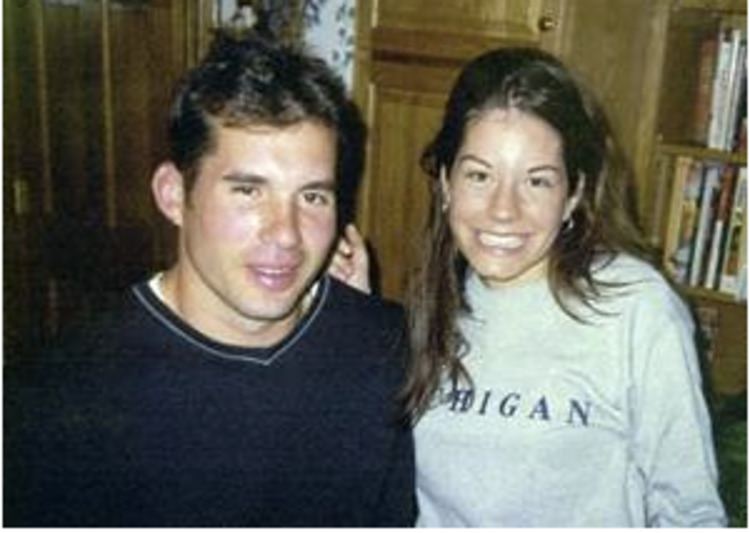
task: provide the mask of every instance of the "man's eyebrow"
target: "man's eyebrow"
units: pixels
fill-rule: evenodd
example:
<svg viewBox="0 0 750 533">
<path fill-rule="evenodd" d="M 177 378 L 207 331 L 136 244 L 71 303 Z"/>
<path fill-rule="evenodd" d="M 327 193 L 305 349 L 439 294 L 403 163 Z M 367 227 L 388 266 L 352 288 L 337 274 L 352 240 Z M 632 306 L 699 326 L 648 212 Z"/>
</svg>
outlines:
<svg viewBox="0 0 750 533">
<path fill-rule="evenodd" d="M 227 174 L 222 177 L 223 181 L 234 183 L 257 185 L 269 184 L 270 180 L 262 175 L 249 173 L 236 172 Z M 336 189 L 336 182 L 332 179 L 321 179 L 304 183 L 299 190 L 321 190 L 334 192 Z"/>
<path fill-rule="evenodd" d="M 243 173 L 237 172 L 239 173 L 230 173 L 222 177 L 222 180 L 230 182 L 250 184 L 263 184 L 268 182 L 268 179 L 260 175 L 256 174 Z"/>
<path fill-rule="evenodd" d="M 335 181 L 331 180 L 316 180 L 304 184 L 301 188 L 303 190 L 318 190 L 333 191 L 336 189 L 336 185 Z"/>
<path fill-rule="evenodd" d="M 466 154 L 460 156 L 457 160 L 458 164 L 465 162 L 474 162 L 482 165 L 486 167 L 491 167 L 490 163 L 479 157 L 471 154 Z"/>
</svg>

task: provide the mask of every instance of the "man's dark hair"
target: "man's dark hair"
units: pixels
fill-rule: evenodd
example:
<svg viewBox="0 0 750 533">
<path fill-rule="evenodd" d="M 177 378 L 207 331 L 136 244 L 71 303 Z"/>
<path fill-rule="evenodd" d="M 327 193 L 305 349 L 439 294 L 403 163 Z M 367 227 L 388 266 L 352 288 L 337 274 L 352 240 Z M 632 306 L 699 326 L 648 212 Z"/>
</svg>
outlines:
<svg viewBox="0 0 750 533">
<path fill-rule="evenodd" d="M 317 122 L 331 129 L 337 136 L 336 190 L 339 224 L 343 225 L 352 218 L 357 185 L 363 166 L 365 128 L 357 109 L 348 97 L 340 79 L 323 61 L 293 46 L 281 44 L 255 35 L 238 38 L 218 31 L 209 50 L 201 63 L 187 73 L 177 87 L 169 118 L 170 157 L 185 178 L 187 191 L 191 190 L 200 169 L 201 160 L 215 148 L 215 130 L 217 126 L 239 128 L 260 125 L 282 127 L 305 121 Z"/>
</svg>

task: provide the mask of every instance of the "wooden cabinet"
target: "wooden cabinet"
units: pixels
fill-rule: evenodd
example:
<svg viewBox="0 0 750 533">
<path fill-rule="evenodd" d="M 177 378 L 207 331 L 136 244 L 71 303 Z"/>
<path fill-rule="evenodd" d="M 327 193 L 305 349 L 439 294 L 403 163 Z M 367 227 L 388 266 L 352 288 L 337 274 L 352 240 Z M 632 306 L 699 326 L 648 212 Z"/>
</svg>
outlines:
<svg viewBox="0 0 750 533">
<path fill-rule="evenodd" d="M 119 288 L 166 262 L 172 232 L 152 204 L 149 185 L 150 175 L 159 159 L 166 156 L 166 122 L 172 83 L 197 56 L 203 39 L 206 3 L 171 0 L 128 1 L 108 0 L 4 0 L 4 207 L 4 252 L 5 358 L 12 359 L 30 354 L 73 316 L 93 308 L 109 290 Z"/>
<path fill-rule="evenodd" d="M 643 225 L 654 246 L 662 245 L 665 212 L 659 202 L 665 186 L 653 172 L 655 158 L 664 143 L 677 141 L 684 126 L 679 122 L 684 109 L 684 90 L 675 85 L 694 59 L 683 44 L 694 41 L 693 32 L 717 23 L 715 17 L 730 11 L 745 11 L 739 0 L 512 0 L 436 2 L 415 0 L 367 0 L 359 2 L 355 78 L 355 94 L 370 127 L 367 168 L 360 195 L 358 222 L 374 251 L 382 294 L 401 300 L 421 242 L 421 230 L 428 208 L 428 179 L 417 165 L 422 149 L 435 133 L 449 89 L 464 62 L 489 48 L 514 45 L 539 47 L 558 55 L 593 92 L 604 106 L 621 147 L 634 173 L 633 193 Z M 745 305 L 701 293 L 695 303 L 716 302 L 719 318 L 714 375 L 718 389 L 731 392 L 745 387 L 746 349 Z"/>
</svg>

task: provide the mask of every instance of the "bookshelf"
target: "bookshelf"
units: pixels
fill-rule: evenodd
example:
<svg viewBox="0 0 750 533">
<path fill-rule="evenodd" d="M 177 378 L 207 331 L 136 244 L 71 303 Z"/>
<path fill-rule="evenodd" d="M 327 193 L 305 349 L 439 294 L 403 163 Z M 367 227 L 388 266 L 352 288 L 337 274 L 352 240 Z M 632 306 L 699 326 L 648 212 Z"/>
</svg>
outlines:
<svg viewBox="0 0 750 533">
<path fill-rule="evenodd" d="M 705 352 L 709 360 L 713 387 L 718 393 L 731 394 L 743 392 L 747 387 L 747 325 L 746 280 L 747 205 L 746 90 L 746 3 L 733 0 L 682 0 L 674 2 L 662 13 L 661 28 L 662 59 L 654 87 L 658 101 L 653 121 L 653 132 L 647 176 L 643 179 L 642 212 L 649 238 L 661 250 L 664 266 L 692 306 L 703 335 Z"/>
</svg>

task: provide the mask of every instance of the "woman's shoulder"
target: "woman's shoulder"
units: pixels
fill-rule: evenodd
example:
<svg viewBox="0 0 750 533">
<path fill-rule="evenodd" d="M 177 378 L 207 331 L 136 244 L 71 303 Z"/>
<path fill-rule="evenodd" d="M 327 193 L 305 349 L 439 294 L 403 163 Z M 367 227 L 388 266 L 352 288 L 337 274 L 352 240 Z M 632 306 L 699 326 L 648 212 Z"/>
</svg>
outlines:
<svg viewBox="0 0 750 533">
<path fill-rule="evenodd" d="M 619 253 L 611 256 L 601 257 L 594 263 L 592 270 L 594 277 L 597 281 L 608 283 L 623 283 L 627 284 L 642 283 L 651 283 L 668 285 L 663 275 L 655 266 L 644 260 L 628 254 Z"/>
<path fill-rule="evenodd" d="M 609 295 L 603 299 L 613 301 L 620 311 L 631 310 L 639 308 L 653 310 L 660 309 L 664 310 L 671 309 L 682 315 L 686 310 L 683 300 L 658 268 L 644 260 L 627 254 L 619 254 L 612 257 L 599 260 L 593 270 L 594 280 L 601 285 L 601 290 L 604 295 Z"/>
</svg>

